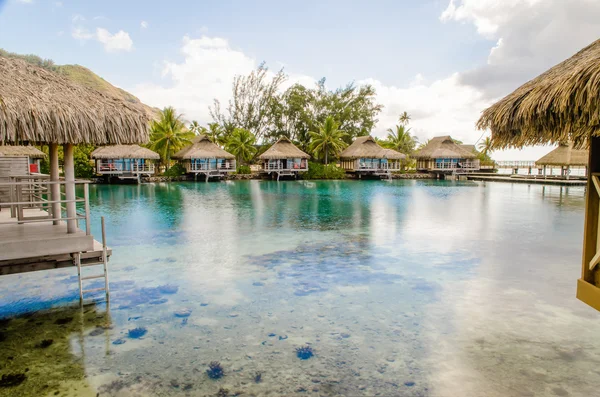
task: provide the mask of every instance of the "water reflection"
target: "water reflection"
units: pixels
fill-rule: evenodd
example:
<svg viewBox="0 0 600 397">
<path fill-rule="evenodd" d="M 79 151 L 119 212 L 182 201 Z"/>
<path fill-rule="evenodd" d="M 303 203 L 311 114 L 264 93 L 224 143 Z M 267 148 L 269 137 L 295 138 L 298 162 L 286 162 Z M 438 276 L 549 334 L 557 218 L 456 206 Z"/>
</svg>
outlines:
<svg viewBox="0 0 600 397">
<path fill-rule="evenodd" d="M 61 394 L 84 390 L 109 395 L 214 395 L 227 388 L 230 395 L 373 395 L 448 396 L 593 395 L 600 373 L 588 371 L 600 364 L 599 344 L 594 339 L 600 328 L 596 313 L 574 299 L 574 284 L 579 272 L 584 192 L 582 188 L 515 184 L 438 181 L 306 181 L 272 182 L 242 181 L 233 183 L 198 183 L 92 186 L 92 217 L 107 216 L 108 242 L 115 250 L 110 266 L 112 297 L 110 326 L 104 326 L 100 319 L 84 332 L 68 331 L 65 355 L 43 350 L 59 366 L 79 365 L 75 378 L 55 383 Z M 0 278 L 0 317 L 77 302 L 76 272 L 63 270 Z M 54 332 L 50 322 L 28 323 L 27 346 L 33 346 L 45 332 Z M 210 361 L 219 361 L 226 372 L 222 379 L 212 380 L 205 374 Z M 308 345 L 316 352 L 308 361 L 297 358 L 295 348 Z M 1 374 L 22 370 L 10 362 L 0 369 Z M 3 331 L 13 341 L 22 327 Z M 18 387 L 31 387 L 41 375 L 37 374 Z M 139 338 L 132 338 L 133 329 L 145 330 Z M 68 316 L 59 310 L 54 316 Z"/>
</svg>

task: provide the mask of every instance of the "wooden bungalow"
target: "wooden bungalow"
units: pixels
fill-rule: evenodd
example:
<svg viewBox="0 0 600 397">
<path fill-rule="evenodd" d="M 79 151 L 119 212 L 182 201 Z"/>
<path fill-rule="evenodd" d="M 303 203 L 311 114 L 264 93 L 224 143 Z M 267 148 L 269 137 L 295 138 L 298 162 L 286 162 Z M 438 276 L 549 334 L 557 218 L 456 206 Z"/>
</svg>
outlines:
<svg viewBox="0 0 600 397">
<path fill-rule="evenodd" d="M 184 148 L 175 154 L 173 158 L 178 160 L 185 166 L 187 173 L 193 174 L 196 178 L 198 174 L 204 175 L 207 182 L 209 178 L 221 178 L 226 175 L 236 171 L 236 163 L 235 156 L 222 149 L 211 141 L 206 135 L 203 134 L 196 137 L 192 140 L 192 144 Z"/>
<path fill-rule="evenodd" d="M 40 173 L 41 159 L 45 158 L 46 154 L 32 145 L 22 146 L 0 145 L 0 177 L 7 176 L 11 174 L 19 173 L 21 175 L 36 174 Z"/>
<path fill-rule="evenodd" d="M 126 180 L 127 179 L 140 180 L 141 177 L 154 175 L 155 171 L 155 161 L 160 159 L 160 155 L 152 150 L 133 144 L 131 145 L 115 145 L 98 147 L 91 154 L 91 158 L 95 160 L 95 169 L 97 174 L 108 178 L 113 177 Z"/>
<path fill-rule="evenodd" d="M 346 172 L 356 175 L 360 178 L 364 175 L 370 175 L 391 178 L 391 172 L 401 170 L 401 161 L 405 159 L 405 155 L 394 150 L 382 148 L 371 136 L 362 136 L 356 138 L 353 143 L 340 153 L 340 165 Z"/>
<path fill-rule="evenodd" d="M 577 283 L 577 298 L 600 311 L 600 234 L 599 230 L 600 184 L 600 39 L 583 49 L 573 56 L 526 83 L 484 111 L 478 122 L 478 128 L 491 130 L 493 147 L 497 149 L 518 148 L 528 145 L 535 145 L 551 143 L 572 142 L 574 148 L 584 149 L 589 148 L 582 262 L 582 274 Z"/>
<path fill-rule="evenodd" d="M 570 179 L 571 167 L 585 168 L 587 175 L 588 157 L 589 155 L 588 150 L 574 148 L 572 143 L 567 144 L 561 144 L 555 149 L 538 160 L 536 162 L 536 166 L 543 167 L 543 175 L 546 176 L 548 167 L 560 167 L 560 177 L 567 179 Z M 550 168 L 550 172 L 552 175 L 552 168 Z"/>
<path fill-rule="evenodd" d="M 431 139 L 426 146 L 412 156 L 417 160 L 417 172 L 425 172 L 434 173 L 440 177 L 453 174 L 470 172 L 480 170 L 480 165 L 476 153 L 464 146 L 470 147 L 473 145 L 462 145 L 456 144 L 450 136 L 439 136 Z"/>
<path fill-rule="evenodd" d="M 49 144 L 50 175 L 11 175 L 10 182 L 0 182 L 0 186 L 10 188 L 10 201 L 0 201 L 0 275 L 74 266 L 78 270 L 81 302 L 85 293 L 103 289 L 108 300 L 107 262 L 111 251 L 107 246 L 96 241 L 91 233 L 88 181 L 75 181 L 73 148 L 77 144 L 109 145 L 146 142 L 149 136 L 148 117 L 141 106 L 78 84 L 57 73 L 30 64 L 24 61 L 0 56 L 0 145 Z M 93 278 L 104 278 L 104 288 L 84 290 L 83 281 Z M 103 274 L 82 276 L 82 266 L 103 265 Z M 58 145 L 64 145 L 64 180 L 59 177 Z M 76 185 L 81 186 L 84 198 L 75 197 Z M 66 209 L 63 217 L 62 206 Z"/>
<path fill-rule="evenodd" d="M 262 164 L 262 172 L 271 175 L 276 175 L 278 181 L 281 176 L 290 176 L 297 177 L 299 172 L 308 171 L 308 160 L 310 156 L 298 148 L 286 137 L 282 137 L 259 157 Z"/>
</svg>

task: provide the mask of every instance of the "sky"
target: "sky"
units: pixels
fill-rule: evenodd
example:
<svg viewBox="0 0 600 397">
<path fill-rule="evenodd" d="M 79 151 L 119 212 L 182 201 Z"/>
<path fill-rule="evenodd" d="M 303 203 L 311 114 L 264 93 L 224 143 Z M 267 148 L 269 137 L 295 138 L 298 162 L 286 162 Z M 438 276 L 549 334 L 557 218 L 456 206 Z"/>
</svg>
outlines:
<svg viewBox="0 0 600 397">
<path fill-rule="evenodd" d="M 225 103 L 230 98 L 233 76 L 248 73 L 264 61 L 271 70 L 283 68 L 289 76 L 286 86 L 299 82 L 308 86 L 325 76 L 328 89 L 333 89 L 351 82 L 374 85 L 378 100 L 384 107 L 372 135 L 382 137 L 396 124 L 399 114 L 406 110 L 411 116 L 410 130 L 422 141 L 438 135 L 449 135 L 466 143 L 475 143 L 490 133 L 476 130 L 475 124 L 482 110 L 530 79 L 565 59 L 600 37 L 600 0 L 320 0 L 194 1 L 112 0 L 92 1 L 60 0 L 0 0 L 0 48 L 19 53 L 31 53 L 54 60 L 58 64 L 79 64 L 87 67 L 111 83 L 136 95 L 146 104 L 158 107 L 173 106 L 189 120 L 198 120 L 202 125 L 212 121 L 208 109 L 215 97 Z M 493 152 L 495 160 L 535 160 L 550 151 L 551 146 Z"/>
</svg>

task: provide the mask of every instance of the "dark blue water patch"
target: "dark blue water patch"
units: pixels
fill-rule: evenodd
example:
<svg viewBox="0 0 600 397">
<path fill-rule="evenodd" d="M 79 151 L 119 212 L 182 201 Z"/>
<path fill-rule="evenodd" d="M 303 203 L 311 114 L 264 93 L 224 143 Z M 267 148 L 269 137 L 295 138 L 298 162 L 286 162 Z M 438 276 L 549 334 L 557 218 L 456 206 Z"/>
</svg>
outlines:
<svg viewBox="0 0 600 397">
<path fill-rule="evenodd" d="M 168 302 L 164 295 L 171 295 L 178 292 L 179 287 L 175 285 L 163 285 L 155 287 L 147 287 L 127 289 L 114 297 L 113 302 L 119 304 L 116 309 L 127 309 L 145 304 L 151 304 L 155 305 Z"/>
<path fill-rule="evenodd" d="M 6 304 L 0 305 L 0 319 L 7 318 L 49 309 L 59 306 L 68 304 L 79 300 L 79 293 L 77 289 L 64 291 L 64 295 L 47 298 L 49 297 L 28 297 L 19 299 Z"/>
</svg>

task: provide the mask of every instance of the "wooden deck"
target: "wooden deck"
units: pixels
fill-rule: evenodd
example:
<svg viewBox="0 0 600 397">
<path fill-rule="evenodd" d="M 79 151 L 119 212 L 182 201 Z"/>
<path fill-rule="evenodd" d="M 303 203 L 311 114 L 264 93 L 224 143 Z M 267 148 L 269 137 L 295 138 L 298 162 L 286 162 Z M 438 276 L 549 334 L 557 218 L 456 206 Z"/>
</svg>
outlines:
<svg viewBox="0 0 600 397">
<path fill-rule="evenodd" d="M 555 179 L 529 178 L 525 176 L 512 177 L 509 175 L 504 176 L 498 175 L 479 175 L 469 174 L 464 176 L 466 176 L 468 180 L 481 181 L 492 181 L 516 183 L 541 184 L 550 185 L 577 186 L 582 186 L 586 185 L 587 181 L 579 179 Z"/>
<path fill-rule="evenodd" d="M 82 264 L 97 262 L 102 256 L 102 244 L 94 240 L 92 235 L 88 235 L 82 230 L 78 229 L 76 233 L 68 234 L 66 224 L 54 225 L 50 222 L 38 222 L 22 224 L 18 224 L 17 219 L 11 217 L 9 208 L 3 208 L 0 212 L 0 222 L 13 222 L 9 224 L 0 225 L 0 275 L 74 266 L 71 254 L 77 252 L 82 252 Z M 38 209 L 24 209 L 26 217 L 46 214 Z"/>
</svg>

